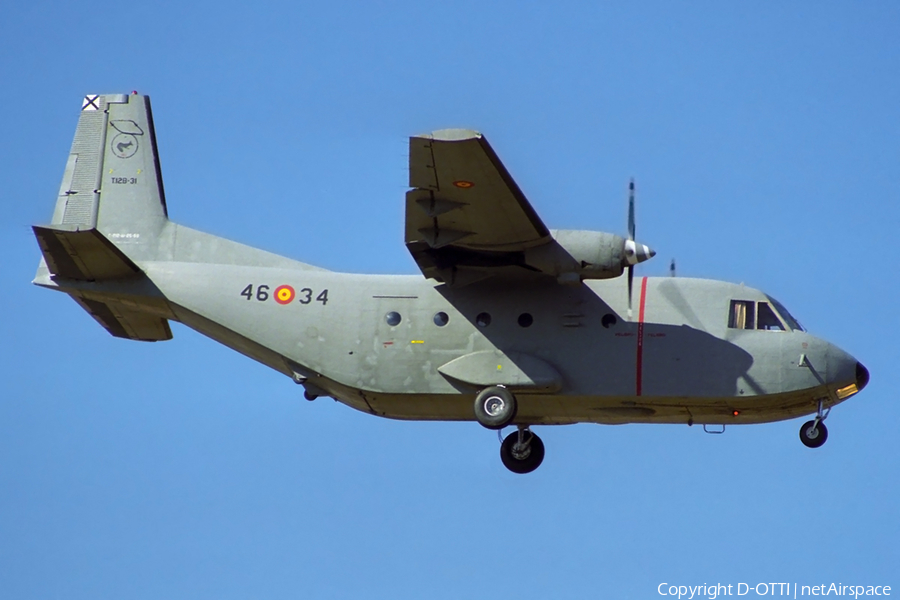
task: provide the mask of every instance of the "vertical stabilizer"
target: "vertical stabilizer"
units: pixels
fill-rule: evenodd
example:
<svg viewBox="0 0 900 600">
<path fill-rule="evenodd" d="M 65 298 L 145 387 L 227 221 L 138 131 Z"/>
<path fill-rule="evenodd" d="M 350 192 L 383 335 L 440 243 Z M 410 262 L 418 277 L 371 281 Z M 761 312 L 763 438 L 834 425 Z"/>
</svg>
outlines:
<svg viewBox="0 0 900 600">
<path fill-rule="evenodd" d="M 108 95 L 89 95 L 84 98 L 75 136 L 66 166 L 52 223 L 73 230 L 96 229 L 132 258 L 151 258 L 156 254 L 157 238 L 167 220 L 167 213 L 149 97 L 136 94 L 112 94 Z"/>
<path fill-rule="evenodd" d="M 44 256 L 33 283 L 65 291 L 114 336 L 135 340 L 154 341 L 171 339 L 172 334 L 167 320 L 170 316 L 164 299 L 144 293 L 152 288 L 138 263 L 141 259 L 153 259 L 159 255 L 160 235 L 168 222 L 149 98 L 138 95 L 111 95 L 89 95 L 84 98 L 76 131 L 64 173 L 51 224 L 32 227 Z M 119 286 L 112 291 L 99 285 L 113 282 Z"/>
</svg>

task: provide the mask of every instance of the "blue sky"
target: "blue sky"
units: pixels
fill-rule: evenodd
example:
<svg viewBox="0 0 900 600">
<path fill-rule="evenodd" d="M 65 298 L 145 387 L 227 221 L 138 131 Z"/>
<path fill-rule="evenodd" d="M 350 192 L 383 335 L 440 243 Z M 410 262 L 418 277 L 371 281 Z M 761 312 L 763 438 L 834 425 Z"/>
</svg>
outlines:
<svg viewBox="0 0 900 600">
<path fill-rule="evenodd" d="M 0 239 L 4 251 L 0 375 L 0 596 L 14 598 L 475 598 L 514 594 L 554 598 L 652 598 L 659 584 L 790 582 L 900 586 L 900 443 L 892 409 L 899 389 L 896 232 L 900 223 L 900 7 L 890 2 L 722 3 L 578 3 L 406 2 L 97 4 L 30 2 L 0 8 L 0 176 L 6 197 Z M 135 91 L 151 95 L 171 218 L 178 222 L 338 271 L 417 273 L 402 243 L 407 135 L 453 126 L 483 130 L 548 226 L 625 232 L 627 178 L 638 180 L 638 237 L 660 252 L 639 273 L 662 276 L 674 256 L 680 274 L 744 282 L 778 297 L 811 331 L 857 356 L 873 373 L 869 388 L 831 413 L 829 443 L 813 452 L 796 439 L 800 421 L 730 428 L 720 437 L 682 426 L 541 427 L 548 455 L 540 470 L 522 478 L 500 464 L 496 436 L 473 423 L 409 423 L 377 419 L 328 400 L 306 403 L 292 382 L 174 323 L 172 342 L 145 345 L 112 338 L 69 299 L 29 285 L 40 254 L 28 226 L 49 220 L 84 93 Z"/>
</svg>

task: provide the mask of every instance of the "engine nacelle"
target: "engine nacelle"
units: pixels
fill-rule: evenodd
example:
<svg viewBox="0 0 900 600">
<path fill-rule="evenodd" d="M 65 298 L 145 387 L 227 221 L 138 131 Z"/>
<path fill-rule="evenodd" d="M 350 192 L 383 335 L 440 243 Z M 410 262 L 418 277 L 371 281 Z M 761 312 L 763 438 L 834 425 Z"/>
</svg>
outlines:
<svg viewBox="0 0 900 600">
<path fill-rule="evenodd" d="M 655 253 L 646 246 L 611 233 L 583 230 L 552 230 L 553 242 L 526 250 L 525 261 L 527 265 L 549 275 L 555 276 L 563 283 L 576 283 L 585 279 L 606 279 L 620 276 L 626 267 L 651 258 Z"/>
</svg>

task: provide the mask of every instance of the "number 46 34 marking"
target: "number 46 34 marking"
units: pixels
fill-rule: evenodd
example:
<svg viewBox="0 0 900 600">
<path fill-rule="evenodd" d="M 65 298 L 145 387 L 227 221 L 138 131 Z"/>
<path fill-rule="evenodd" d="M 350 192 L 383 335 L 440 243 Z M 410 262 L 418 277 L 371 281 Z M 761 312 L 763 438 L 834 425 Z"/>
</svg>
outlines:
<svg viewBox="0 0 900 600">
<path fill-rule="evenodd" d="M 286 285 L 279 286 L 272 292 L 270 292 L 270 286 L 264 284 L 255 286 L 255 290 L 253 284 L 249 284 L 239 293 L 249 301 L 254 299 L 263 303 L 273 297 L 278 304 L 288 304 L 295 300 L 301 304 L 307 305 L 313 302 L 314 289 L 309 288 L 302 288 L 296 292 L 293 287 Z M 328 299 L 328 290 L 324 289 L 315 296 L 315 301 L 320 302 L 324 305 L 327 305 Z"/>
</svg>

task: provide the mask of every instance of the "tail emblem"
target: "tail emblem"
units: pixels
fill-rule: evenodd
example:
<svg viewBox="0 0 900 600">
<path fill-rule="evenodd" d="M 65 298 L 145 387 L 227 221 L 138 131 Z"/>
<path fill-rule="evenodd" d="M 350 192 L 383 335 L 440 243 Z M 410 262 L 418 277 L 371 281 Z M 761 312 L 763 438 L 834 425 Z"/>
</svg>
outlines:
<svg viewBox="0 0 900 600">
<path fill-rule="evenodd" d="M 138 143 L 136 138 L 129 134 L 119 134 L 114 139 L 112 143 L 112 148 L 115 155 L 120 158 L 124 159 L 129 158 L 135 154 L 138 147 Z"/>
<path fill-rule="evenodd" d="M 111 143 L 111 151 L 118 157 L 122 159 L 127 159 L 134 155 L 137 151 L 139 146 L 137 136 L 141 136 L 144 133 L 140 126 L 133 120 L 114 120 L 109 123 L 115 130 L 119 132 L 113 139 Z"/>
</svg>

